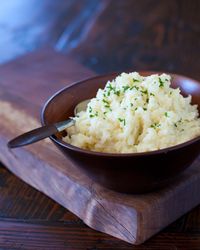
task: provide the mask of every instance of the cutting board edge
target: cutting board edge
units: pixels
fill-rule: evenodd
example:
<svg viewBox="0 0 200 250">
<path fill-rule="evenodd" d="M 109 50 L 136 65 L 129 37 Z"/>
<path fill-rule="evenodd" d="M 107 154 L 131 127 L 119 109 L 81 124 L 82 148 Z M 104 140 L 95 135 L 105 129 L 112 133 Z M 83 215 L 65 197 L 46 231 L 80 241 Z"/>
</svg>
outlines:
<svg viewBox="0 0 200 250">
<path fill-rule="evenodd" d="M 134 245 L 137 240 L 135 237 L 134 232 L 129 232 L 122 223 L 117 221 L 111 214 L 107 212 L 101 203 L 94 196 L 89 189 L 84 189 L 89 193 L 89 197 L 84 200 L 85 204 L 85 211 L 87 211 L 85 216 L 81 215 L 79 211 L 74 210 L 71 206 L 66 205 L 64 201 L 57 198 L 53 195 L 41 187 L 37 185 L 34 181 L 26 180 L 28 179 L 22 175 L 23 170 L 20 174 L 18 169 L 23 167 L 21 166 L 25 166 L 18 156 L 15 156 L 18 154 L 12 154 L 8 157 L 6 157 L 8 151 L 11 151 L 8 149 L 0 152 L 1 160 L 11 172 L 21 179 L 26 183 L 37 190 L 46 195 L 76 215 L 83 220 L 85 224 L 94 229 L 104 233 L 108 233 L 112 236 L 125 241 Z M 101 217 L 106 215 L 106 219 L 110 221 L 117 232 L 109 231 L 109 232 L 103 227 L 99 227 L 96 220 L 96 211 L 99 210 Z M 84 188 L 77 183 L 73 183 L 73 188 L 79 185 L 82 190 Z M 53 170 L 52 166 L 48 165 L 49 169 Z M 70 200 L 76 203 L 74 198 L 70 199 Z M 88 211 L 93 211 L 92 216 Z M 27 155 L 26 159 L 28 158 L 31 163 L 29 156 Z M 124 233 L 123 228 L 126 231 L 127 235 Z M 76 189 L 72 191 L 76 194 Z M 19 160 L 18 164 L 16 160 Z M 70 197 L 67 194 L 66 197 Z M 59 173 L 62 174 L 64 173 Z"/>
</svg>

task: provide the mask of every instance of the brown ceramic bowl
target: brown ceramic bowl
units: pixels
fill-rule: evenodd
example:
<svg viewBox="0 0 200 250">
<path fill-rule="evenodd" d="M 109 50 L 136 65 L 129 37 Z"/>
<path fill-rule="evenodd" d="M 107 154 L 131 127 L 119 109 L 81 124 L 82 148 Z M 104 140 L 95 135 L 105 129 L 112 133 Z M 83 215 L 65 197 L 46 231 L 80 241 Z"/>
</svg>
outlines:
<svg viewBox="0 0 200 250">
<path fill-rule="evenodd" d="M 142 153 L 116 154 L 94 152 L 75 147 L 62 141 L 60 135 L 55 135 L 50 137 L 57 147 L 79 167 L 84 170 L 86 174 L 90 176 L 93 180 L 106 187 L 117 191 L 131 193 L 141 193 L 150 191 L 164 186 L 169 183 L 180 173 L 190 166 L 191 164 L 198 155 L 200 150 L 200 136 L 187 142 L 171 147 L 160 150 Z M 51 97 L 44 106 L 41 116 L 42 124 L 49 124 L 64 120 L 73 115 L 73 111 L 76 104 L 84 100 L 94 97 L 99 88 L 103 88 L 107 80 L 112 80 L 117 74 L 115 73 L 102 76 L 98 76 L 93 78 L 81 81 L 63 89 Z M 192 102 L 196 104 L 200 107 L 200 83 L 187 77 L 171 74 L 173 87 L 180 87 L 183 95 L 192 95 Z M 143 75 L 148 75 L 154 72 L 139 72 Z"/>
</svg>

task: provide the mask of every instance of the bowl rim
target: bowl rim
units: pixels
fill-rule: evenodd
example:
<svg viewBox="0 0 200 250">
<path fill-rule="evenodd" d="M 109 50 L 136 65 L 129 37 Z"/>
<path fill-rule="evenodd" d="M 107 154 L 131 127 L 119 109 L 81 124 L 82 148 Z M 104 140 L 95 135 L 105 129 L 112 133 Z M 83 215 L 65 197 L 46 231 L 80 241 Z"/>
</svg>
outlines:
<svg viewBox="0 0 200 250">
<path fill-rule="evenodd" d="M 57 136 L 53 135 L 48 137 L 55 143 L 59 145 L 72 151 L 75 151 L 83 154 L 104 157 L 141 157 L 152 156 L 160 154 L 165 154 L 176 150 L 181 149 L 199 141 L 200 139 L 200 135 L 190 140 L 176 145 L 161 149 L 157 150 L 149 151 L 145 152 L 129 153 L 112 153 L 93 151 L 77 147 L 65 142 L 61 139 L 55 137 Z M 117 72 L 113 72 L 111 73 L 103 74 L 92 77 L 89 77 L 82 80 L 76 81 L 71 84 L 60 89 L 47 99 L 42 108 L 40 114 L 40 119 L 42 126 L 47 125 L 45 121 L 44 114 L 45 116 L 45 111 L 52 100 L 64 91 L 71 88 L 75 85 L 84 84 L 82 83 L 86 82 L 90 80 L 93 80 L 104 77 L 111 77 L 121 73 Z M 196 80 L 186 76 L 174 73 L 166 72 L 164 73 L 169 74 L 173 77 L 173 76 L 182 78 L 198 83 L 196 84 L 200 84 L 200 82 Z M 142 71 L 137 71 L 141 74 L 161 74 L 165 72 L 150 70 L 144 70 Z"/>
</svg>

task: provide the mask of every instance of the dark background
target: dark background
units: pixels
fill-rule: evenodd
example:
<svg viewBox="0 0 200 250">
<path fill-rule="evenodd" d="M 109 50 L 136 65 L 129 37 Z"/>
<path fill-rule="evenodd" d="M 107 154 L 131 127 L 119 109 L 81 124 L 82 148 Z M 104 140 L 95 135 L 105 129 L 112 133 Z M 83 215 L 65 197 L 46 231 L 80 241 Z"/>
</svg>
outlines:
<svg viewBox="0 0 200 250">
<path fill-rule="evenodd" d="M 56 0 L 7 0 L 1 1 L 0 10 L 0 62 L 3 63 L 15 57 L 34 50 L 38 48 L 50 46 L 66 54 L 70 54 L 79 61 L 90 68 L 99 73 L 114 71 L 121 71 L 125 69 L 141 70 L 148 69 L 153 69 L 176 72 L 195 77 L 200 77 L 200 72 L 199 68 L 200 62 L 199 52 L 200 44 L 200 0 Z"/>
<path fill-rule="evenodd" d="M 40 48 L 52 47 L 61 52 L 72 57 L 97 73 L 103 73 L 113 71 L 152 69 L 180 73 L 200 80 L 200 0 L 5 0 L 0 2 L 0 64 L 6 63 L 19 56 Z M 1 164 L 0 171 L 0 249 L 25 249 L 24 244 L 32 249 L 55 249 L 79 249 L 98 250 L 107 249 L 111 250 L 122 249 L 161 250 L 200 250 L 200 207 L 195 208 L 192 212 L 184 216 L 140 247 L 135 247 L 89 228 L 74 215 L 39 192 L 31 188 L 26 184 L 13 176 Z M 1 224 L 8 230 L 1 231 Z M 27 230 L 27 235 L 23 233 Z"/>
</svg>

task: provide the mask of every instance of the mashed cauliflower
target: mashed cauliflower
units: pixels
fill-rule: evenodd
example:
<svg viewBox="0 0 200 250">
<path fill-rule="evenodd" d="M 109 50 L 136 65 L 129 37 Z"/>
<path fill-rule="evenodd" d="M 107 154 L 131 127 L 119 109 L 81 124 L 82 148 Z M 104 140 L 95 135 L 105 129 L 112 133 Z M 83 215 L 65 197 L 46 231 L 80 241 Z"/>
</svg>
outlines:
<svg viewBox="0 0 200 250">
<path fill-rule="evenodd" d="M 141 76 L 136 72 L 131 73 L 123 73 L 111 81 L 108 81 L 104 89 L 99 89 L 95 98 L 91 99 L 86 110 L 79 113 L 73 118 L 75 121 L 75 126 L 67 129 L 68 135 L 63 138 L 64 141 L 78 147 L 94 151 L 116 153 L 127 153 L 153 151 L 182 143 L 200 135 L 200 120 L 198 117 L 197 105 L 191 105 L 191 96 L 183 97 L 180 93 L 180 88 L 174 89 L 170 87 L 171 81 L 171 77 L 166 74 L 156 74 L 145 77 Z"/>
</svg>

